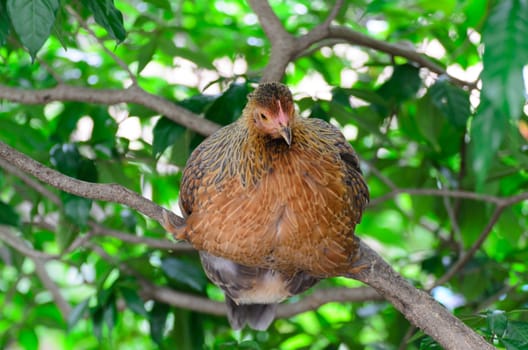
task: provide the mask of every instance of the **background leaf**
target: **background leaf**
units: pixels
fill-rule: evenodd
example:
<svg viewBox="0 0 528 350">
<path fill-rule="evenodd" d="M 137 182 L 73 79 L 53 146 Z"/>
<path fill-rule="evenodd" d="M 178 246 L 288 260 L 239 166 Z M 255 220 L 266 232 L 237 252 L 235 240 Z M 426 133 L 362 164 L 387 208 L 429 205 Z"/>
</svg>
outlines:
<svg viewBox="0 0 528 350">
<path fill-rule="evenodd" d="M 35 58 L 36 54 L 50 35 L 56 16 L 57 11 L 59 7 L 59 0 L 7 0 L 7 10 L 12 21 L 12 24 L 23 45 L 28 49 L 33 59 Z"/>
<path fill-rule="evenodd" d="M 113 0 L 83 0 L 83 2 L 90 10 L 93 14 L 96 22 L 106 29 L 109 35 L 118 42 L 123 41 L 126 37 L 126 30 L 124 29 L 122 13 L 115 7 Z"/>
</svg>

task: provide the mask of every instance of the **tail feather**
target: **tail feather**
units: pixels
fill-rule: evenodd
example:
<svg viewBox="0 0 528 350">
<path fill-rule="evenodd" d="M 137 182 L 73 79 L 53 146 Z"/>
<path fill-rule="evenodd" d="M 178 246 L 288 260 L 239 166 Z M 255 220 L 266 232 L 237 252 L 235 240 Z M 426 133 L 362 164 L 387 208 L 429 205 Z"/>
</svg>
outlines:
<svg viewBox="0 0 528 350">
<path fill-rule="evenodd" d="M 243 328 L 247 324 L 252 328 L 256 330 L 266 330 L 274 320 L 277 306 L 277 304 L 237 304 L 230 298 L 226 295 L 226 303 L 228 311 L 227 315 L 230 324 L 233 329 L 238 330 Z"/>
</svg>

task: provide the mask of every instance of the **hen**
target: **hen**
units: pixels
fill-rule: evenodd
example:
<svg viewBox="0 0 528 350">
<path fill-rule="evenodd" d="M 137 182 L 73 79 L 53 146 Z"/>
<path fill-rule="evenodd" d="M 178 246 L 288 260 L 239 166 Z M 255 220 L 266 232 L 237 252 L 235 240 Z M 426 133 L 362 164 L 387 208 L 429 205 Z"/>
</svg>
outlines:
<svg viewBox="0 0 528 350">
<path fill-rule="evenodd" d="M 368 189 L 363 179 L 356 154 L 339 130 L 323 120 L 297 117 L 291 92 L 285 85 L 273 82 L 260 84 L 250 96 L 240 119 L 216 132 L 197 147 L 190 157 L 184 170 L 180 191 L 180 205 L 186 219 L 182 227 L 174 227 L 167 222 L 166 227 L 178 239 L 187 240 L 199 251 L 203 267 L 209 278 L 225 291 L 229 322 L 234 329 L 240 329 L 246 324 L 255 329 L 266 330 L 274 318 L 277 304 L 288 297 L 303 292 L 324 278 L 350 274 L 358 268 L 353 266 L 359 255 L 359 248 L 354 237 L 355 228 L 369 199 Z"/>
</svg>

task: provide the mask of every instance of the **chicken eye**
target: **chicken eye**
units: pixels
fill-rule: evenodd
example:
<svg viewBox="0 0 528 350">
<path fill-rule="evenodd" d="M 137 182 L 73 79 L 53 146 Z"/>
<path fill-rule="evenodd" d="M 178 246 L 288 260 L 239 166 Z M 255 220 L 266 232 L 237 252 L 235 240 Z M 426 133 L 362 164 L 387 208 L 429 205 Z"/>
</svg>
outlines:
<svg viewBox="0 0 528 350">
<path fill-rule="evenodd" d="M 260 116 L 262 120 L 267 120 L 267 116 L 265 114 L 261 113 Z"/>
</svg>

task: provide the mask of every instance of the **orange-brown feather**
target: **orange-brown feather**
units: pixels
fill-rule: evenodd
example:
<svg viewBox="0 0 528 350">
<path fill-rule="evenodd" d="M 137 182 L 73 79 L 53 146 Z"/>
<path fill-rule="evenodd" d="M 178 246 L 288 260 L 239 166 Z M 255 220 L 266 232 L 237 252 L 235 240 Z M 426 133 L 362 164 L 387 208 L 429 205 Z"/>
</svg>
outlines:
<svg viewBox="0 0 528 350">
<path fill-rule="evenodd" d="M 290 274 L 303 271 L 320 278 L 345 274 L 349 270 L 358 249 L 353 238 L 354 229 L 368 200 L 368 190 L 362 178 L 354 151 L 336 128 L 321 120 L 296 117 L 291 121 L 293 140 L 290 148 L 283 140 L 270 138 L 255 129 L 253 115 L 254 106 L 250 100 L 241 119 L 222 129 L 202 143 L 192 155 L 185 170 L 181 187 L 181 204 L 188 216 L 182 237 L 188 239 L 195 248 L 240 264 L 277 270 Z"/>
</svg>

